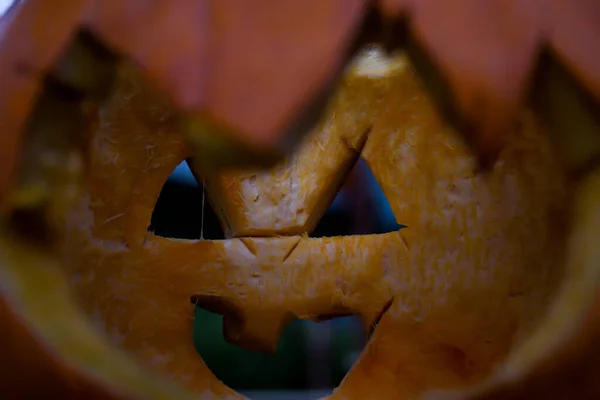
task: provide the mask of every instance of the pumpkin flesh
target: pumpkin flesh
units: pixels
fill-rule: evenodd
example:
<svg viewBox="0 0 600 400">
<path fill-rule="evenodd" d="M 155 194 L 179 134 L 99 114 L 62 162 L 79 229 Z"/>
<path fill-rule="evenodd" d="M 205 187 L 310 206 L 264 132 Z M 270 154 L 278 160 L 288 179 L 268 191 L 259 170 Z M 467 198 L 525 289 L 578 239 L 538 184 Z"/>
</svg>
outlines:
<svg viewBox="0 0 600 400">
<path fill-rule="evenodd" d="M 291 318 L 319 319 L 321 315 L 349 312 L 360 315 L 368 327 L 392 300 L 360 358 L 332 397 L 337 398 L 369 398 L 376 387 L 378 399 L 409 398 L 432 389 L 464 388 L 486 378 L 538 325 L 562 276 L 565 233 L 554 226 L 561 223 L 567 189 L 561 166 L 539 124 L 527 112 L 491 171 L 477 172 L 477 162 L 452 129 L 443 123 L 404 56 L 388 58 L 368 49 L 350 66 L 323 120 L 288 161 L 268 171 L 232 171 L 216 174 L 195 170 L 205 181 L 211 202 L 219 212 L 229 239 L 221 241 L 186 241 L 157 237 L 146 231 L 159 191 L 172 170 L 190 154 L 167 105 L 127 70 L 121 74 L 118 89 L 101 111 L 90 141 L 89 185 L 77 208 L 69 216 L 65 267 L 81 306 L 112 342 L 154 371 L 195 392 L 216 396 L 235 395 L 211 374 L 192 345 L 192 296 L 219 300 L 225 313 L 224 332 L 230 341 L 272 350 L 283 326 Z M 379 182 L 399 222 L 409 228 L 386 234 L 313 239 L 307 237 L 331 200 L 355 156 L 363 156 Z"/>
</svg>

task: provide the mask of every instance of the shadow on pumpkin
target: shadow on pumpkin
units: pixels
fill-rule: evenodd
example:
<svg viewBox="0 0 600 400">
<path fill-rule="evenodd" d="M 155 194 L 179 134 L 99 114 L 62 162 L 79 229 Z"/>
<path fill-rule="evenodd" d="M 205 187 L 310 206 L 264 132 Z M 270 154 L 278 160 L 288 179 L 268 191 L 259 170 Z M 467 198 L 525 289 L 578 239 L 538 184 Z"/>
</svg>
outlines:
<svg viewBox="0 0 600 400">
<path fill-rule="evenodd" d="M 238 391 L 253 390 L 279 390 L 330 389 L 337 386 L 346 374 L 365 344 L 366 338 L 363 325 L 358 316 L 342 316 L 319 322 L 296 320 L 286 326 L 279 340 L 276 354 L 268 354 L 247 350 L 228 343 L 223 336 L 222 326 L 223 316 L 206 310 L 198 306 L 194 312 L 194 326 L 193 339 L 195 347 L 214 374 L 228 386 Z M 404 227 L 396 222 L 389 204 L 376 180 L 364 160 L 359 158 L 330 206 L 310 236 L 319 237 L 385 233 L 399 230 Z M 185 162 L 175 169 L 163 187 L 155 207 L 148 230 L 159 236 L 171 238 L 188 239 L 220 240 L 225 238 L 217 215 L 207 200 L 204 186 L 196 180 Z M 197 204 L 205 204 L 201 209 Z"/>
</svg>

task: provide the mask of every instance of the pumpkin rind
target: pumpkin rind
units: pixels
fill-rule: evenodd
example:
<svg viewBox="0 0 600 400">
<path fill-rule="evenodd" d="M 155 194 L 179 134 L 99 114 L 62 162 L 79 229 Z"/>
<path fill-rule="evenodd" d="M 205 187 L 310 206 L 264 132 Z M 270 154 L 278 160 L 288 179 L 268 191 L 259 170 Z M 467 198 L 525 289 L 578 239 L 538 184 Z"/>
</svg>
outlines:
<svg viewBox="0 0 600 400">
<path fill-rule="evenodd" d="M 292 125 L 303 123 L 302 112 L 326 93 L 321 88 L 333 80 L 343 64 L 370 5 L 376 5 L 385 20 L 376 28 L 380 33 L 408 18 L 407 32 L 420 42 L 453 91 L 451 102 L 460 116 L 476 129 L 470 136 L 477 152 L 483 157 L 497 154 L 524 101 L 540 46 L 547 45 L 596 99 L 600 97 L 600 56 L 596 45 L 600 32 L 600 8 L 596 0 L 547 1 L 455 0 L 448 2 L 451 13 L 442 11 L 436 2 L 403 0 L 339 0 L 291 2 L 185 1 L 162 3 L 131 0 L 126 3 L 116 0 L 61 0 L 61 13 L 56 14 L 41 0 L 22 0 L 1 20 L 0 37 L 1 70 L 0 111 L 3 132 L 1 146 L 6 166 L 0 173 L 0 194 L 7 190 L 17 159 L 21 131 L 42 81 L 74 34 L 81 29 L 92 30 L 103 43 L 141 66 L 147 76 L 172 99 L 178 108 L 195 114 L 205 114 L 215 140 L 230 136 L 250 146 L 274 149 L 281 144 L 281 138 L 294 132 Z M 441 27 L 451 21 L 448 32 Z M 478 25 L 488 19 L 496 23 Z M 294 51 L 281 51 L 290 45 Z M 448 49 L 462 49 L 448 54 Z M 61 18 L 46 18 L 55 14 Z M 271 62 L 275 53 L 278 61 Z M 478 108 L 487 105 L 483 112 Z"/>
<path fill-rule="evenodd" d="M 564 211 L 566 188 L 561 168 L 545 135 L 530 115 L 523 115 L 521 129 L 510 137 L 509 144 L 490 173 L 477 173 L 475 158 L 438 116 L 405 58 L 386 59 L 371 50 L 348 71 L 321 126 L 313 132 L 287 169 L 300 171 L 295 177 L 284 170 L 267 171 L 253 181 L 255 187 L 238 185 L 250 176 L 247 171 L 229 173 L 228 177 L 206 177 L 209 191 L 226 181 L 237 185 L 222 185 L 212 200 L 241 199 L 224 210 L 237 235 L 256 232 L 291 236 L 264 238 L 243 237 L 221 241 L 185 241 L 155 237 L 146 231 L 160 187 L 175 166 L 188 156 L 176 129 L 169 125 L 168 110 L 149 96 L 148 91 L 125 74 L 119 90 L 104 109 L 93 134 L 90 191 L 70 217 L 69 272 L 82 305 L 106 333 L 142 363 L 196 392 L 227 393 L 194 352 L 191 339 L 192 307 L 190 296 L 211 296 L 229 304 L 223 328 L 230 341 L 271 347 L 288 317 L 313 319 L 343 310 L 359 314 L 367 324 L 372 323 L 390 299 L 394 299 L 359 360 L 333 397 L 365 398 L 367 390 L 378 387 L 378 398 L 402 398 L 434 388 L 462 387 L 478 381 L 491 372 L 537 326 L 561 276 L 564 232 L 551 227 Z M 297 235 L 296 220 L 266 232 L 263 223 L 244 216 L 263 207 L 246 206 L 256 196 L 287 196 L 301 204 L 325 197 L 330 183 L 344 173 L 344 153 L 332 158 L 338 145 L 363 149 L 361 153 L 378 179 L 399 222 L 409 227 L 390 234 L 313 239 Z M 329 155 L 338 165 L 319 173 L 319 158 Z M 297 179 L 298 191 L 290 191 L 285 179 Z M 282 219 L 299 213 L 282 209 Z M 130 190 L 108 190 L 125 184 Z M 356 116 L 365 116 L 357 125 Z"/>
</svg>

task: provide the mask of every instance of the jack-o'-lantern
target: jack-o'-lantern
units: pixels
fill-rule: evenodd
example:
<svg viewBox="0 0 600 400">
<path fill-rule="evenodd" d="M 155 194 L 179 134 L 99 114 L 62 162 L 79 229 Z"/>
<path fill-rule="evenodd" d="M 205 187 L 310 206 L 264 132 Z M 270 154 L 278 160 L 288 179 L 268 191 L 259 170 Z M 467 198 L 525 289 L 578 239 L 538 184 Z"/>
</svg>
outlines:
<svg viewBox="0 0 600 400">
<path fill-rule="evenodd" d="M 118 37 L 135 13 L 116 2 L 96 2 L 91 17 L 82 18 L 89 2 L 72 2 L 59 30 L 43 28 L 31 32 L 36 39 L 48 30 L 55 40 L 33 62 L 24 56 L 36 51 L 3 41 L 0 64 L 7 103 L 0 103 L 4 128 L 0 196 L 9 209 L 0 229 L 0 343 L 2 349 L 0 386 L 8 398 L 31 398 L 42 391 L 65 398 L 146 399 L 240 398 L 214 376 L 194 349 L 191 338 L 192 310 L 198 306 L 223 315 L 226 340 L 247 348 L 273 352 L 282 328 L 293 319 L 320 320 L 342 314 L 359 315 L 371 337 L 360 357 L 331 399 L 404 399 L 422 397 L 480 399 L 599 397 L 600 335 L 598 288 L 600 258 L 595 241 L 599 234 L 599 172 L 594 169 L 599 140 L 591 114 L 582 114 L 568 91 L 551 78 L 538 100 L 546 110 L 560 110 L 567 119 L 545 114 L 547 126 L 528 110 L 519 110 L 518 124 L 503 140 L 507 144 L 487 170 L 480 169 L 475 157 L 429 101 L 411 63 L 400 53 L 389 58 L 376 49 L 366 49 L 348 66 L 321 121 L 287 160 L 270 169 L 214 170 L 191 150 L 174 113 L 200 105 L 260 140 L 273 143 L 285 118 L 324 82 L 343 52 L 330 45 L 307 52 L 328 62 L 315 68 L 253 109 L 235 97 L 235 88 L 254 76 L 264 77 L 268 71 L 248 68 L 243 78 L 226 82 L 236 74 L 230 53 L 222 51 L 213 97 L 204 105 L 202 88 L 207 75 L 193 70 L 206 47 L 173 48 L 171 64 L 147 51 L 152 42 L 138 31 L 131 41 Z M 474 40 L 466 57 L 451 59 L 430 19 L 436 8 L 425 2 L 380 1 L 387 17 L 397 18 L 403 6 L 413 19 L 415 37 L 427 46 L 453 89 L 459 112 L 489 135 L 477 146 L 484 151 L 497 151 L 497 135 L 520 106 L 535 47 L 543 34 L 561 60 L 597 93 L 593 57 L 584 57 L 572 38 L 592 38 L 597 28 L 588 22 L 581 35 L 569 35 L 557 22 L 561 4 L 556 0 L 546 15 L 509 38 L 486 32 L 481 43 Z M 404 229 L 386 234 L 308 238 L 352 164 L 361 156 L 368 163 Z M 206 188 L 207 199 L 217 211 L 228 239 L 187 241 L 158 237 L 147 229 L 161 187 L 174 167 L 185 159 Z M 53 113 L 67 115 L 83 89 L 106 95 L 101 83 L 108 81 L 104 49 L 74 45 L 69 54 L 92 72 L 80 75 L 68 63 L 55 65 L 36 109 L 24 139 L 16 186 L 7 195 L 4 191 L 14 169 L 18 136 L 40 83 L 32 72 L 46 72 L 81 19 L 81 24 L 142 67 L 150 83 L 137 76 L 138 68 L 121 65 L 114 90 L 98 112 L 86 103 L 83 115 L 92 122 L 84 138 L 85 155 L 72 151 L 77 119 L 53 118 Z M 479 45 L 497 55 L 521 47 L 522 55 L 507 73 L 497 73 L 497 60 L 479 67 L 480 79 L 461 79 L 464 66 Z M 330 44 L 348 42 L 363 4 L 356 0 L 346 15 L 332 6 L 325 15 L 340 15 L 339 31 L 326 34 Z M 26 1 L 9 33 L 31 25 L 49 3 Z M 244 14 L 227 2 L 214 2 L 217 14 L 239 18 L 220 20 L 221 40 Z M 141 6 L 147 20 L 169 21 L 156 15 L 160 7 L 181 17 L 185 7 Z M 592 1 L 579 1 L 571 20 L 594 21 Z M 546 134 L 546 127 L 568 132 L 564 120 L 572 121 L 574 139 Z M 526 7 L 509 7 L 505 19 L 527 16 Z M 467 16 L 489 15 L 490 9 L 463 7 Z M 83 189 L 69 178 L 84 169 Z M 266 110 L 273 105 L 268 121 L 250 110 Z M 183 25 L 202 27 L 191 13 Z M 465 14 L 447 18 L 456 28 Z M 414 60 L 422 62 L 412 43 L 408 48 Z M 171 102 L 153 90 L 155 86 L 171 95 Z M 459 29 L 448 36 L 456 41 L 465 35 Z M 488 108 L 474 101 L 482 92 Z M 263 44 L 257 24 L 255 46 Z M 281 9 L 294 16 L 292 2 Z M 541 70 L 556 78 L 560 70 Z M 93 63 L 85 57 L 98 50 Z M 189 10 L 202 3 L 185 2 Z M 518 47 L 510 38 L 523 38 Z M 186 69 L 179 77 L 174 66 Z M 310 3 L 318 11 L 322 2 Z"/>
<path fill-rule="evenodd" d="M 16 236 L 2 233 L 3 288 L 44 342 L 66 367 L 80 370 L 115 398 L 232 398 L 240 397 L 213 376 L 193 347 L 190 336 L 194 304 L 223 314 L 226 339 L 246 347 L 272 351 L 284 325 L 296 318 L 317 320 L 337 314 L 357 314 L 372 331 L 368 344 L 332 398 L 412 398 L 434 389 L 492 388 L 541 370 L 546 357 L 554 358 L 593 300 L 597 271 L 582 264 L 565 270 L 564 255 L 590 242 L 566 242 L 565 218 L 571 188 L 556 150 L 535 117 L 527 111 L 491 170 L 478 170 L 475 158 L 435 111 L 405 56 L 386 57 L 376 49 L 366 49 L 349 67 L 320 125 L 306 137 L 297 154 L 270 170 L 212 171 L 190 155 L 167 104 L 128 68 L 120 69 L 116 89 L 93 121 L 88 137 L 87 186 L 67 215 L 64 239 L 57 260 L 37 248 L 27 248 Z M 387 197 L 402 230 L 386 234 L 321 238 L 307 238 L 349 169 L 359 156 L 366 160 Z M 173 169 L 186 158 L 199 179 L 205 181 L 208 199 L 217 211 L 229 239 L 188 241 L 158 237 L 146 230 L 161 187 Z M 49 321 L 59 317 L 64 325 Z M 36 296 L 39 301 L 22 301 Z"/>
</svg>

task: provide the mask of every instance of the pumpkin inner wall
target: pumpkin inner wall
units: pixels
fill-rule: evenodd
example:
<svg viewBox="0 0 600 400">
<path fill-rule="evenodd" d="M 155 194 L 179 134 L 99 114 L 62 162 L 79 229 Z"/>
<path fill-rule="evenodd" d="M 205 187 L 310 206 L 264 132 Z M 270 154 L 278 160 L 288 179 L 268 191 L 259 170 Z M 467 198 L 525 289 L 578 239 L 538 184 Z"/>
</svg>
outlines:
<svg viewBox="0 0 600 400">
<path fill-rule="evenodd" d="M 100 112 L 91 132 L 88 187 L 67 221 L 69 232 L 65 248 L 66 268 L 79 302 L 97 328 L 140 363 L 192 391 L 216 397 L 238 396 L 214 377 L 195 350 L 192 341 L 193 296 L 217 299 L 230 307 L 224 318 L 224 333 L 240 343 L 274 346 L 284 323 L 293 318 L 314 319 L 343 310 L 359 315 L 368 326 L 392 300 L 360 358 L 332 397 L 394 399 L 407 398 L 430 389 L 466 387 L 488 376 L 539 323 L 562 276 L 565 234 L 562 228 L 566 189 L 562 168 L 539 124 L 526 111 L 492 171 L 477 172 L 475 160 L 456 134 L 442 121 L 404 55 L 387 58 L 375 50 L 366 49 L 349 68 L 322 122 L 288 161 L 269 171 L 232 171 L 204 176 L 210 199 L 231 239 L 216 241 L 190 241 L 161 238 L 147 232 L 154 206 L 167 176 L 189 154 L 172 109 L 128 68 L 123 69 L 115 92 Z M 408 227 L 400 231 L 385 234 L 311 239 L 306 236 L 326 210 L 349 164 L 359 154 L 366 160 L 389 201 L 398 222 Z"/>
</svg>

